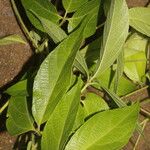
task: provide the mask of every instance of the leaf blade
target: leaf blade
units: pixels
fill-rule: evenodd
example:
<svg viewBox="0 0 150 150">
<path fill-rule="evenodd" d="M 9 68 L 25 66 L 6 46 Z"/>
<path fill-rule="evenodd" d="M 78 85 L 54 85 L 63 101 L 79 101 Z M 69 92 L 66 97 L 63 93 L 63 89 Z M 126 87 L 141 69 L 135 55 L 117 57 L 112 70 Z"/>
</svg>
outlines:
<svg viewBox="0 0 150 150">
<path fill-rule="evenodd" d="M 139 109 L 139 104 L 138 106 L 137 104 L 132 106 L 123 108 L 121 109 L 109 110 L 95 115 L 90 119 L 73 135 L 71 139 L 68 143 L 65 149 L 66 150 L 74 150 L 78 149 L 87 150 L 96 150 L 103 149 L 108 150 L 115 149 L 119 149 L 125 145 L 127 143 L 135 128 L 136 123 Z M 122 130 L 126 131 L 127 132 L 122 132 Z"/>
<path fill-rule="evenodd" d="M 65 94 L 61 101 L 60 101 L 56 107 L 56 108 L 50 117 L 43 132 L 42 143 L 42 149 L 46 150 L 53 149 L 58 150 L 63 149 L 64 146 L 70 134 L 75 120 L 79 105 L 80 99 L 80 83 L 77 83 L 69 92 Z"/>
<path fill-rule="evenodd" d="M 104 31 L 103 42 L 101 48 L 100 54 L 100 58 L 97 69 L 93 77 L 91 78 L 93 79 L 104 72 L 107 69 L 111 66 L 118 56 L 120 52 L 128 34 L 129 24 L 128 12 L 128 8 L 126 3 L 125 0 L 119 0 L 121 1 L 116 0 L 112 0 L 111 3 L 110 10 L 108 13 L 107 20 L 105 24 Z"/>
</svg>

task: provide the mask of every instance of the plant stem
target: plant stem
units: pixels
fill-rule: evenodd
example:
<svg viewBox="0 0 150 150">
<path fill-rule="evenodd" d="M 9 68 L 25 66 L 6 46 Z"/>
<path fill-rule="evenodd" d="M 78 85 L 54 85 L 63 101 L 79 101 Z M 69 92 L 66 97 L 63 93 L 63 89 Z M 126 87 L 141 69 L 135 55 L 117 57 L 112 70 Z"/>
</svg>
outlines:
<svg viewBox="0 0 150 150">
<path fill-rule="evenodd" d="M 66 20 L 67 14 L 69 12 L 66 11 L 65 13 L 59 26 L 62 26 Z"/>
<path fill-rule="evenodd" d="M 105 24 L 105 22 L 103 22 L 103 23 L 97 26 L 96 29 L 97 30 L 104 26 Z"/>
<path fill-rule="evenodd" d="M 9 101 L 7 101 L 0 109 L 0 114 L 6 109 L 9 103 Z"/>
<path fill-rule="evenodd" d="M 133 150 L 136 150 L 136 148 L 140 140 L 142 134 L 139 134 L 138 138 L 134 146 Z M 145 119 L 143 122 L 142 132 L 143 132 L 145 128 L 147 123 L 149 120 L 150 119 Z"/>
<path fill-rule="evenodd" d="M 140 112 L 141 114 L 146 117 L 150 119 L 150 112 L 149 112 L 146 110 L 142 108 L 141 107 Z"/>
<path fill-rule="evenodd" d="M 17 8 L 14 0 L 11 0 L 12 7 L 17 18 L 21 26 L 24 33 L 29 41 L 32 43 L 33 47 L 38 48 L 38 46 L 30 35 L 30 34 L 23 21 L 21 17 Z"/>
</svg>

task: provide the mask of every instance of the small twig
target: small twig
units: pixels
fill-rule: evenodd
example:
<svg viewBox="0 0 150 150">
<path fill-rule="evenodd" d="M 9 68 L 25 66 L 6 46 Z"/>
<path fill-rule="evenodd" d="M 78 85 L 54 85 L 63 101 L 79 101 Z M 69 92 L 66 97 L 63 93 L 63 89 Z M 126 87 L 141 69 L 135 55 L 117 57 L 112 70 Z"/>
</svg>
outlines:
<svg viewBox="0 0 150 150">
<path fill-rule="evenodd" d="M 136 148 L 140 140 L 142 134 L 139 134 L 138 138 L 134 146 L 133 150 L 136 150 Z M 143 132 L 145 128 L 147 123 L 149 120 L 150 119 L 145 119 L 143 122 L 142 132 Z"/>
<path fill-rule="evenodd" d="M 104 26 L 105 24 L 105 22 L 103 22 L 103 23 L 97 26 L 96 29 L 97 30 Z"/>
<path fill-rule="evenodd" d="M 141 114 L 146 117 L 150 119 L 150 112 L 149 112 L 143 108 L 141 108 L 140 111 Z"/>
<path fill-rule="evenodd" d="M 9 103 L 9 101 L 7 101 L 0 109 L 0 114 L 6 109 Z"/>
<path fill-rule="evenodd" d="M 61 21 L 59 26 L 61 27 L 64 23 L 66 21 L 67 13 L 69 12 L 66 11 L 62 19 L 62 21 Z"/>
</svg>

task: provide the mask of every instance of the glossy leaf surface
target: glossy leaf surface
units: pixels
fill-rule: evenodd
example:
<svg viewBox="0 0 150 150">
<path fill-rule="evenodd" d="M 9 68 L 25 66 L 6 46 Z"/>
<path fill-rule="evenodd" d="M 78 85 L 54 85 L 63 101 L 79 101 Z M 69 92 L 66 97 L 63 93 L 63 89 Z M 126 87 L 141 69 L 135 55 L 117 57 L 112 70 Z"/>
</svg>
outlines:
<svg viewBox="0 0 150 150">
<path fill-rule="evenodd" d="M 76 132 L 72 137 L 68 143 L 65 149 L 66 150 L 98 150 L 102 149 L 109 150 L 116 149 L 120 149 L 127 143 L 133 132 L 134 131 L 137 120 L 139 109 L 139 105 L 135 104 L 137 105 L 129 106 L 120 109 L 110 110 L 104 112 L 98 113 L 92 117 L 82 126 Z"/>
</svg>

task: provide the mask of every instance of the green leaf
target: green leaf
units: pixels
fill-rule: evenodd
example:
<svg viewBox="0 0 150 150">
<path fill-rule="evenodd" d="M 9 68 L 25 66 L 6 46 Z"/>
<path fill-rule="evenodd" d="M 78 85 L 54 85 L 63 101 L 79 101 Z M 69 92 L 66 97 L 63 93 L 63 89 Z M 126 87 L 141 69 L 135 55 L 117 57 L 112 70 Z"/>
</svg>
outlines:
<svg viewBox="0 0 150 150">
<path fill-rule="evenodd" d="M 97 65 L 97 69 L 93 77 L 91 78 L 93 79 L 99 75 L 100 74 L 104 73 L 114 62 L 116 60 L 122 49 L 122 47 L 125 41 L 128 34 L 129 25 L 128 12 L 128 8 L 126 4 L 125 0 L 112 0 L 111 3 L 110 9 L 108 13 L 107 19 L 105 24 L 104 31 L 103 40 L 100 52 L 100 59 Z"/>
<path fill-rule="evenodd" d="M 122 77 L 124 69 L 124 51 L 121 51 L 121 52 L 118 57 L 117 60 L 117 66 L 115 74 L 115 78 L 114 81 L 115 79 L 114 84 L 114 92 L 117 93 L 117 91 L 119 84 L 120 78 Z"/>
<path fill-rule="evenodd" d="M 20 81 L 15 84 L 6 90 L 5 92 L 12 96 L 21 96 L 21 95 L 23 96 L 27 96 L 27 80 L 23 80 L 21 81 Z"/>
<path fill-rule="evenodd" d="M 39 15 L 39 16 L 49 20 L 54 23 L 58 23 L 58 22 L 61 17 L 57 14 L 57 10 L 56 9 L 51 3 L 49 0 L 43 0 L 45 1 L 41 0 L 21 0 L 22 4 L 25 9 L 27 15 L 32 24 L 38 29 L 42 31 L 44 31 L 43 27 L 41 23 L 37 17 L 36 19 L 36 17 L 32 12 L 32 11 Z"/>
<path fill-rule="evenodd" d="M 74 63 L 75 68 L 76 68 L 80 71 L 82 71 L 80 72 L 84 74 L 82 75 L 86 75 L 87 79 L 89 79 L 89 73 L 87 65 L 84 58 L 80 53 L 80 51 L 79 51 L 76 56 Z"/>
<path fill-rule="evenodd" d="M 54 150 L 61 150 L 64 148 L 65 144 L 67 141 L 71 132 L 75 120 L 79 105 L 80 101 L 80 83 L 79 83 L 73 87 L 67 94 L 65 94 L 56 107 L 49 119 L 45 127 L 42 136 L 43 134 L 42 141 L 42 149 L 45 150 L 53 149 Z"/>
<path fill-rule="evenodd" d="M 33 92 L 33 108 L 32 106 L 33 115 L 35 119 L 39 126 L 42 122 L 43 122 L 47 120 L 55 108 L 59 101 L 65 93 L 67 91 L 68 87 L 70 84 L 71 73 L 74 60 L 78 50 L 79 50 L 82 40 L 83 31 L 84 27 L 84 23 L 83 23 L 78 30 L 74 32 L 70 35 L 53 50 L 47 57 L 43 62 L 40 67 L 34 81 Z"/>
<path fill-rule="evenodd" d="M 137 8 L 132 8 L 129 10 L 130 26 L 137 30 L 138 31 L 150 37 L 150 8 L 148 7 L 149 8 L 141 7 L 135 7 Z"/>
<path fill-rule="evenodd" d="M 120 109 L 110 110 L 104 112 L 98 113 L 92 117 L 82 126 L 77 131 L 72 137 L 68 143 L 65 149 L 66 150 L 105 150 L 120 149 L 127 143 L 133 132 L 134 131 L 138 116 L 139 109 L 139 105 L 137 103 L 136 105 L 130 106 L 125 107 Z"/>
<path fill-rule="evenodd" d="M 145 76 L 146 66 L 146 51 L 147 47 L 148 39 L 135 33 L 136 34 L 131 35 L 124 46 L 125 58 L 125 64 L 124 71 L 125 73 L 128 77 L 129 78 L 135 82 L 139 82 L 137 83 L 143 82 L 143 77 Z"/>
<path fill-rule="evenodd" d="M 85 115 L 86 117 L 91 115 L 100 111 L 103 111 L 109 109 L 109 108 L 106 102 L 100 97 L 95 94 L 91 93 L 87 93 L 86 98 L 82 101 L 84 112 L 85 110 Z"/>
<path fill-rule="evenodd" d="M 92 0 L 85 3 L 85 4 L 76 11 L 72 18 L 69 19 L 69 23 L 68 28 L 69 32 L 73 31 L 79 24 L 81 21 L 85 16 L 87 17 L 87 21 L 86 26 L 84 30 L 84 36 L 85 38 L 90 36 L 94 34 L 96 30 L 97 22 L 98 15 L 99 9 L 101 2 L 101 0 Z"/>
<path fill-rule="evenodd" d="M 83 107 L 82 104 L 80 104 L 78 110 L 74 124 L 73 128 L 72 129 L 73 134 L 74 132 L 74 131 L 78 129 L 84 122 L 85 116 L 85 112 Z"/>
<path fill-rule="evenodd" d="M 65 39 L 67 36 L 67 35 L 58 25 L 47 19 L 43 19 L 45 18 L 39 16 L 39 15 L 34 12 L 32 13 L 35 14 L 36 17 L 40 20 L 43 27 L 46 33 L 52 38 L 55 43 L 58 43 Z"/>
<path fill-rule="evenodd" d="M 117 93 L 119 96 L 123 96 L 132 92 L 137 89 L 136 85 L 126 78 L 127 77 L 121 76 L 119 80 L 119 83 L 117 89 Z M 115 79 L 114 76 L 114 71 L 110 70 L 112 69 L 110 68 L 108 69 L 101 75 L 96 78 L 100 84 L 101 85 L 108 88 L 112 91 L 114 90 Z M 97 87 L 97 88 L 101 88 L 99 87 L 101 86 Z"/>
<path fill-rule="evenodd" d="M 13 135 L 17 135 L 33 130 L 35 130 L 33 126 L 33 120 L 30 115 L 28 109 L 27 104 L 27 100 L 25 96 L 14 96 L 16 97 L 11 97 L 9 104 L 8 111 L 8 118 L 6 122 L 7 129 L 10 134 Z"/>
<path fill-rule="evenodd" d="M 75 11 L 82 5 L 89 0 L 62 0 L 63 5 L 66 11 L 66 13 L 67 13 Z"/>
<path fill-rule="evenodd" d="M 0 47 L 2 45 L 6 45 L 15 43 L 19 43 L 26 44 L 26 42 L 18 35 L 11 35 L 1 38 L 0 39 Z"/>
</svg>

